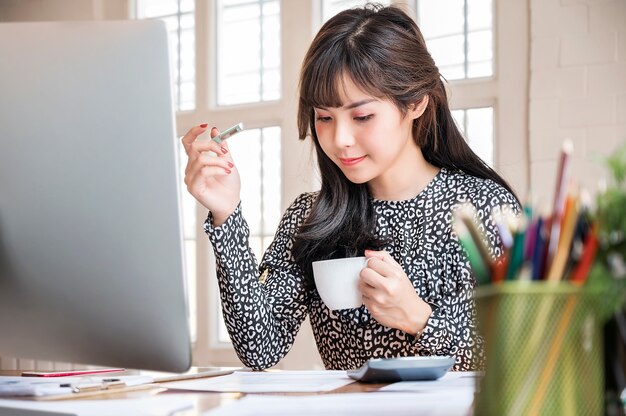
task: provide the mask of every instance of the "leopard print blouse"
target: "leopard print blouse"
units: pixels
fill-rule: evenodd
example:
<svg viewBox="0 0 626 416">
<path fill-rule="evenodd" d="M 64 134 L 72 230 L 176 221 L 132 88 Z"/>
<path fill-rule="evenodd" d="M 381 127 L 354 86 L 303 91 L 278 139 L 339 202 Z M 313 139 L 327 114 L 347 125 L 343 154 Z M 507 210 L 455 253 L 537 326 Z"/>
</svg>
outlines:
<svg viewBox="0 0 626 416">
<path fill-rule="evenodd" d="M 327 369 L 346 369 L 357 368 L 370 358 L 440 355 L 455 355 L 454 370 L 474 370 L 482 365 L 482 338 L 476 334 L 475 310 L 471 295 L 476 283 L 465 254 L 452 228 L 453 211 L 463 203 L 470 202 L 476 209 L 476 218 L 494 257 L 501 255 L 501 242 L 491 215 L 503 211 L 519 215 L 520 207 L 514 196 L 497 183 L 443 168 L 419 195 L 410 200 L 390 201 L 371 199 L 377 218 L 376 233 L 390 242 L 384 248 L 403 267 L 420 297 L 430 304 L 433 310 L 426 327 L 419 338 L 396 329 L 383 326 L 374 319 L 364 305 L 358 308 L 335 311 L 327 309 L 314 287 L 307 286 L 303 272 L 291 256 L 294 234 L 309 212 L 318 193 L 306 193 L 299 196 L 285 212 L 273 241 L 265 253 L 259 266 L 248 244 L 249 228 L 242 215 L 240 205 L 221 227 L 213 227 L 210 213 L 204 228 L 214 248 L 224 319 L 234 347 L 241 361 L 252 369 L 263 369 L 275 365 L 287 354 L 305 317 L 308 313 L 320 355 Z"/>
</svg>

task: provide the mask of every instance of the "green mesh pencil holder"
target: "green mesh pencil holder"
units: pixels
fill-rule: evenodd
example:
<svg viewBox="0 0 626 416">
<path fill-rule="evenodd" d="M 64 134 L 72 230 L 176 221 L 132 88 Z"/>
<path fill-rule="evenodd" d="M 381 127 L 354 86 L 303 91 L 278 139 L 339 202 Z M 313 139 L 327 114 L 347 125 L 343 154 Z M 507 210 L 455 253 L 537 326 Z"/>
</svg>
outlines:
<svg viewBox="0 0 626 416">
<path fill-rule="evenodd" d="M 486 286 L 478 289 L 475 294 L 480 332 L 485 339 L 486 365 L 485 375 L 479 382 L 475 404 L 475 415 L 599 415 L 603 413 L 604 399 L 604 371 L 603 362 L 601 297 L 597 293 L 565 283 L 508 282 L 497 286 Z"/>
</svg>

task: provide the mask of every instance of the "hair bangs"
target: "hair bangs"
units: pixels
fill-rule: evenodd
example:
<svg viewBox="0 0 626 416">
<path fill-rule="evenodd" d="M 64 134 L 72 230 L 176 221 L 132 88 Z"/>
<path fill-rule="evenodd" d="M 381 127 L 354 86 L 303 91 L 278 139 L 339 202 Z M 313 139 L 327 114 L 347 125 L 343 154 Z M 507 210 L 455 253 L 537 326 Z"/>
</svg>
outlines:
<svg viewBox="0 0 626 416">
<path fill-rule="evenodd" d="M 325 108 L 340 107 L 342 104 L 342 96 L 341 79 L 343 71 L 344 62 L 340 59 L 341 54 L 325 53 L 319 57 L 314 66 L 310 68 L 311 73 L 307 83 L 301 92 L 301 96 L 309 107 Z"/>
<path fill-rule="evenodd" d="M 378 98 L 388 96 L 378 87 L 381 83 L 381 70 L 373 63 L 371 58 L 357 52 L 355 57 L 355 52 L 343 53 L 334 53 L 330 51 L 319 58 L 314 68 L 311 68 L 311 75 L 308 82 L 301 93 L 301 97 L 305 98 L 306 104 L 312 108 L 337 108 L 346 104 L 343 99 L 346 95 L 345 79 L 350 79 L 356 86 L 369 95 Z"/>
</svg>

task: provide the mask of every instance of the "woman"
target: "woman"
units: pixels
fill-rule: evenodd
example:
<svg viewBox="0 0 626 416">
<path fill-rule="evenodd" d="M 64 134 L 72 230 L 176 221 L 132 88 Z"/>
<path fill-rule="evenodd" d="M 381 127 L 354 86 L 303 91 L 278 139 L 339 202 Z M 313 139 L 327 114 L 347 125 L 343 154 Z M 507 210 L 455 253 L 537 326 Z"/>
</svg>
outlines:
<svg viewBox="0 0 626 416">
<path fill-rule="evenodd" d="M 468 201 L 476 207 L 476 217 L 495 257 L 501 253 L 501 242 L 490 216 L 503 210 L 519 212 L 519 203 L 506 182 L 471 151 L 452 119 L 440 73 L 429 54 L 420 31 L 412 19 L 397 7 L 368 6 L 341 12 L 324 24 L 310 46 L 302 67 L 298 121 L 300 140 L 310 136 L 315 146 L 322 179 L 321 191 L 300 195 L 285 212 L 274 240 L 258 265 L 248 245 L 248 227 L 241 214 L 239 176 L 226 144 L 194 140 L 207 129 L 205 124 L 191 129 L 182 140 L 189 157 L 185 180 L 190 193 L 211 212 L 204 227 L 214 247 L 224 316 L 235 350 L 244 364 L 258 370 L 274 365 L 289 351 L 301 324 L 308 312 L 322 361 L 328 369 L 357 368 L 370 358 L 422 355 L 455 355 L 455 370 L 470 370 L 480 366 L 481 354 L 471 293 L 476 283 L 466 257 L 451 227 L 453 211 Z M 313 284 L 311 263 L 316 260 L 361 255 L 371 258 L 359 277 L 364 306 L 332 312 L 323 304 Z M 213 127 L 211 137 L 219 132 Z"/>
</svg>

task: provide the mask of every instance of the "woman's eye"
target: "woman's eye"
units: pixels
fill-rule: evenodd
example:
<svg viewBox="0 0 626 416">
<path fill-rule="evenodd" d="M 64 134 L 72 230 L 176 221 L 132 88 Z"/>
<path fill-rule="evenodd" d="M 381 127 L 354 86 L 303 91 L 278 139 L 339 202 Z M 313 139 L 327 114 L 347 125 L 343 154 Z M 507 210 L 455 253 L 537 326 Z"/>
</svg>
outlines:
<svg viewBox="0 0 626 416">
<path fill-rule="evenodd" d="M 331 117 L 325 116 L 317 116 L 316 120 L 320 122 L 327 122 L 331 120 Z"/>
<path fill-rule="evenodd" d="M 357 121 L 362 122 L 369 120 L 375 115 L 371 114 L 368 114 L 370 115 L 362 116 L 355 117 L 353 118 Z"/>
</svg>

